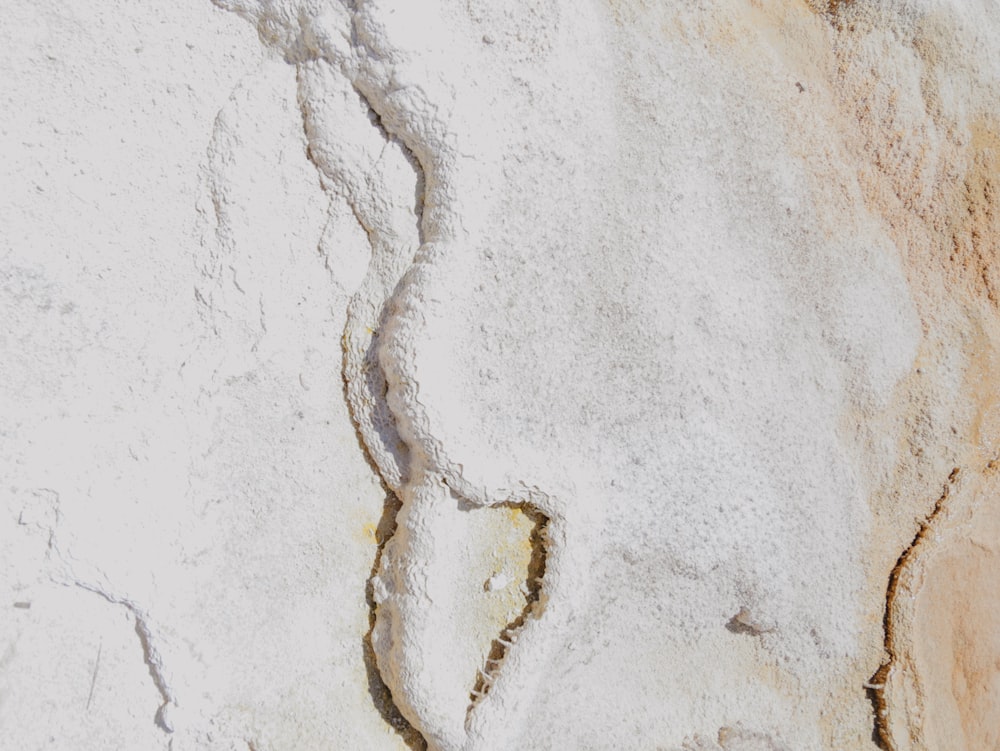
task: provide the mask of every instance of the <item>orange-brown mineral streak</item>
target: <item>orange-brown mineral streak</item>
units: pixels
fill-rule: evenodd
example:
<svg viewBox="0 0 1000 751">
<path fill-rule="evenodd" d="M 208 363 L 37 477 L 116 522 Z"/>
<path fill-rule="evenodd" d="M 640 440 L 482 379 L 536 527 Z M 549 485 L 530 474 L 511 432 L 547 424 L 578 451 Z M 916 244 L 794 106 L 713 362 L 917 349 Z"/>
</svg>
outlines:
<svg viewBox="0 0 1000 751">
<path fill-rule="evenodd" d="M 919 26 L 904 53 L 924 68 L 920 83 L 922 112 L 862 55 L 853 34 L 863 35 L 883 21 L 855 7 L 837 19 L 841 36 L 838 86 L 845 117 L 855 123 L 858 140 L 858 178 L 869 211 L 880 217 L 899 251 L 926 335 L 912 373 L 901 383 L 890 410 L 897 413 L 900 449 L 896 470 L 881 493 L 882 519 L 876 522 L 876 535 L 892 536 L 910 513 L 926 519 L 889 576 L 885 625 L 887 662 L 872 680 L 875 690 L 881 742 L 888 749 L 997 749 L 1000 738 L 1000 638 L 996 625 L 1000 617 L 1000 534 L 983 536 L 975 530 L 1000 530 L 1000 486 L 995 473 L 1000 434 L 1000 219 L 996 182 L 1000 179 L 1000 119 L 970 106 L 970 119 L 964 121 L 944 111 L 938 89 L 937 66 L 956 64 L 946 59 L 947 24 L 934 17 Z M 926 507 L 945 463 L 960 465 L 967 480 L 951 492 L 953 475 L 932 509 Z M 947 394 L 935 378 L 961 368 L 960 393 Z"/>
</svg>

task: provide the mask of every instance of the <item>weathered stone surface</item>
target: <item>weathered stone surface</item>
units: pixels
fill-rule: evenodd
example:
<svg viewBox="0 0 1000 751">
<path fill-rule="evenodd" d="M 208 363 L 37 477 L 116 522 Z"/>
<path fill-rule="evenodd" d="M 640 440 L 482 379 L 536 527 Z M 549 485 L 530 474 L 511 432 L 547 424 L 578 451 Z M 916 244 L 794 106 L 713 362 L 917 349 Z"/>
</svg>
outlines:
<svg viewBox="0 0 1000 751">
<path fill-rule="evenodd" d="M 5 195 L 0 196 L 4 390 L 0 434 L 7 494 L 0 559 L 0 731 L 23 747 L 216 749 L 415 748 L 916 749 L 993 749 L 1000 741 L 1000 646 L 998 631 L 1000 248 L 1000 10 L 992 2 L 517 2 L 366 0 L 188 0 L 164 8 L 43 2 L 10 10 L 2 55 Z"/>
</svg>

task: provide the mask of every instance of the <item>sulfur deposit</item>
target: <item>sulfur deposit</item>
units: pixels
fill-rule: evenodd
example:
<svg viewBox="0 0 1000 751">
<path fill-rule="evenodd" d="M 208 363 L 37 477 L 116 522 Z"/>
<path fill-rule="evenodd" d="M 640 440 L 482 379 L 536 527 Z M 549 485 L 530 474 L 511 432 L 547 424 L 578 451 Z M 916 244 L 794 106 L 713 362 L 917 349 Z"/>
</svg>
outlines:
<svg viewBox="0 0 1000 751">
<path fill-rule="evenodd" d="M 668 749 L 672 751 L 986 751 L 1000 742 L 1000 136 L 1000 6 L 991 0 L 710 0 L 675 3 L 617 0 L 184 0 L 161 7 L 45 1 L 8 9 L 0 54 L 4 191 L 0 197 L 4 384 L 0 444 L 5 479 L 0 556 L 0 733 L 17 748 L 206 751 L 310 749 Z"/>
</svg>

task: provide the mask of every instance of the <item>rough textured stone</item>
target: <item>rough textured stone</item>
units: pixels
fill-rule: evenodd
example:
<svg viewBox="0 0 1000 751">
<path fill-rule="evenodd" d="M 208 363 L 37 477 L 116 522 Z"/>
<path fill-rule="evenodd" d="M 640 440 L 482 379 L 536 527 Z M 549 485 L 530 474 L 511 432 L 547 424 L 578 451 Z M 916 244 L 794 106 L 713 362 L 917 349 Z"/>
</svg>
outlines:
<svg viewBox="0 0 1000 751">
<path fill-rule="evenodd" d="M 6 480 L 0 568 L 0 732 L 23 748 L 368 749 L 649 748 L 740 751 L 784 749 L 988 749 L 1000 744 L 1000 644 L 997 639 L 1000 286 L 1000 7 L 985 0 L 582 2 L 419 0 L 188 0 L 165 7 L 45 2 L 9 9 L 1 50 L 3 193 L 0 451 Z"/>
</svg>

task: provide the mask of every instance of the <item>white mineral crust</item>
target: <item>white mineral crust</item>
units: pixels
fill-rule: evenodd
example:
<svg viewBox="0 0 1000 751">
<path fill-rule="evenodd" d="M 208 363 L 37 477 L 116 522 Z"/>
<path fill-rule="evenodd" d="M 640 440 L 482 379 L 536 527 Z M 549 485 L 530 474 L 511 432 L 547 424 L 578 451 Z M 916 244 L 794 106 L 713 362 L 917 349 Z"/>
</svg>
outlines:
<svg viewBox="0 0 1000 751">
<path fill-rule="evenodd" d="M 1000 643 L 997 639 L 1000 508 L 1000 6 L 992 0 L 704 0 L 215 0 L 151 4 L 44 0 L 6 7 L 0 33 L 0 314 L 0 464 L 5 480 L 0 542 L 0 741 L 14 749 L 163 749 L 169 751 L 624 749 L 751 751 L 988 749 L 1000 742 Z"/>
</svg>

